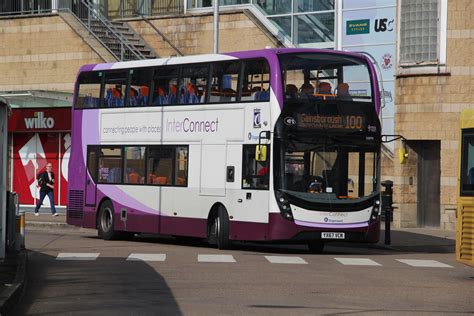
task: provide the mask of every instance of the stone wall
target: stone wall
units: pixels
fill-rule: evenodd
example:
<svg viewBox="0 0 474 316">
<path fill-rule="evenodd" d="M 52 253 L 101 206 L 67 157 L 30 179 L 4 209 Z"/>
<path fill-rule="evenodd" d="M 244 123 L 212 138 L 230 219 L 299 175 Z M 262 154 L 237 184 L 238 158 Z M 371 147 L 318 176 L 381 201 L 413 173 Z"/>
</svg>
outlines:
<svg viewBox="0 0 474 316">
<path fill-rule="evenodd" d="M 57 15 L 16 18 L 0 18 L 0 91 L 39 90 L 72 92 L 77 73 L 80 67 L 85 64 L 103 62 L 101 58 Z"/>
<path fill-rule="evenodd" d="M 457 192 L 457 169 L 459 138 L 459 129 L 460 111 L 465 108 L 474 107 L 474 57 L 474 21 L 471 17 L 474 13 L 474 3 L 466 0 L 448 1 L 447 48 L 447 67 L 444 73 L 437 75 L 425 75 L 399 76 L 396 81 L 396 100 L 395 131 L 410 140 L 441 140 L 440 163 L 441 167 L 440 228 L 455 230 L 455 212 Z M 417 169 L 417 154 L 410 150 L 409 159 L 406 165 L 394 164 L 395 200 L 399 209 L 397 210 L 398 224 L 404 227 L 412 227 L 417 225 Z M 408 183 L 410 176 L 414 177 L 412 186 Z"/>
<path fill-rule="evenodd" d="M 172 43 L 186 55 L 204 54 L 213 52 L 213 17 L 211 13 L 180 16 L 171 16 L 155 18 L 150 20 Z M 241 12 L 235 12 L 221 13 L 219 20 L 219 52 L 227 52 L 265 48 L 266 46 L 275 47 L 275 40 L 262 31 L 247 15 Z M 152 27 L 142 20 L 129 20 L 128 22 L 133 29 L 142 36 L 147 43 L 162 57 L 172 56 L 177 54 L 156 32 Z"/>
</svg>

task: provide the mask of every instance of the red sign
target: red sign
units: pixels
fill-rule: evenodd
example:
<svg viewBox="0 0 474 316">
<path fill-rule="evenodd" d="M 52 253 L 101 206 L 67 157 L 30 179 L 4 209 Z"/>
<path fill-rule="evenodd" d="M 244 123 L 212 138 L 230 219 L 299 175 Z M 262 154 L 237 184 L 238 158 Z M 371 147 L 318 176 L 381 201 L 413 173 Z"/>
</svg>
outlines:
<svg viewBox="0 0 474 316">
<path fill-rule="evenodd" d="M 8 125 L 8 132 L 26 132 L 49 131 L 71 131 L 71 108 L 28 108 L 26 109 L 13 109 L 12 114 L 9 118 Z"/>
</svg>

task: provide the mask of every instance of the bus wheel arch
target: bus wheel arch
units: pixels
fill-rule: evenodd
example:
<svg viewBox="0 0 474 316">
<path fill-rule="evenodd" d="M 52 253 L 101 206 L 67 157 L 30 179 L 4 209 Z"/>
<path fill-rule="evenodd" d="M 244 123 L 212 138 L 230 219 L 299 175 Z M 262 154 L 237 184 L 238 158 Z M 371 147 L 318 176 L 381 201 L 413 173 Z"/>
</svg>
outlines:
<svg viewBox="0 0 474 316">
<path fill-rule="evenodd" d="M 207 223 L 207 235 L 209 243 L 216 244 L 218 249 L 231 249 L 230 232 L 230 223 L 228 213 L 224 205 L 220 203 L 215 203 L 212 207 L 209 213 Z"/>
<path fill-rule="evenodd" d="M 114 227 L 115 218 L 115 214 L 114 207 L 112 201 L 108 198 L 103 198 L 99 204 L 99 205 L 96 217 L 96 222 L 98 234 L 102 239 L 106 240 L 110 240 L 115 239 L 118 235 Z"/>
</svg>

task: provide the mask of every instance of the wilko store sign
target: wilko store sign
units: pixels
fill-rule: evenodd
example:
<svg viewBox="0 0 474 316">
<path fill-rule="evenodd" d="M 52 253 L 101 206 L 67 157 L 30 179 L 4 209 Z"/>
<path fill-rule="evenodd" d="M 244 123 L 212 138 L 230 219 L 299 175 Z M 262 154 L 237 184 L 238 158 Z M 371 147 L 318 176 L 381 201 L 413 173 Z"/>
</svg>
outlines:
<svg viewBox="0 0 474 316">
<path fill-rule="evenodd" d="M 43 131 L 70 131 L 71 127 L 71 108 L 41 108 L 41 109 L 30 108 L 28 109 L 14 109 L 8 123 L 8 128 L 9 132 L 20 132 Z"/>
<path fill-rule="evenodd" d="M 24 118 L 26 129 L 30 130 L 35 129 L 51 129 L 55 126 L 54 125 L 55 122 L 53 117 L 45 117 L 44 112 L 35 112 L 33 117 L 28 118 Z"/>
</svg>

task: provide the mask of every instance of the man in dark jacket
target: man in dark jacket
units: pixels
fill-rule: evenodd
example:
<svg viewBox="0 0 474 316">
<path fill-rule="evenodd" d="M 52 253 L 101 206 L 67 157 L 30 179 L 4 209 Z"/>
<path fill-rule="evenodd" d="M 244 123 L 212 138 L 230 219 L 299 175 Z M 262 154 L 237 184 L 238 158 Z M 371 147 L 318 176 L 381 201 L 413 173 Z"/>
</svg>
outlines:
<svg viewBox="0 0 474 316">
<path fill-rule="evenodd" d="M 38 175 L 37 180 L 40 187 L 40 198 L 35 209 L 35 216 L 39 216 L 39 210 L 42 204 L 45 197 L 48 196 L 50 201 L 52 216 L 58 216 L 55 208 L 54 201 L 54 187 L 55 179 L 54 174 L 52 171 L 52 164 L 48 163 L 46 167 L 46 171 L 43 172 Z"/>
</svg>

